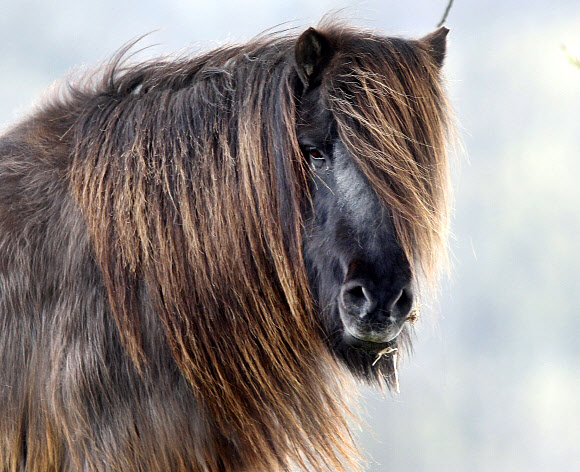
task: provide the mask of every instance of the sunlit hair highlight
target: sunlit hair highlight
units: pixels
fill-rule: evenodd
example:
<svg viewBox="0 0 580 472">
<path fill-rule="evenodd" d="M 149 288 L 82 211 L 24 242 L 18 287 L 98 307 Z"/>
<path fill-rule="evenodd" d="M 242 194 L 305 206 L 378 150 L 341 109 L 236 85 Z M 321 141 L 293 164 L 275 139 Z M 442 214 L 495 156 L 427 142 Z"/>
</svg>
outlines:
<svg viewBox="0 0 580 472">
<path fill-rule="evenodd" d="M 338 125 L 340 137 L 359 164 L 378 196 L 385 202 L 392 213 L 398 239 L 417 277 L 434 287 L 440 270 L 447 265 L 446 246 L 448 233 L 449 185 L 447 149 L 449 122 L 448 106 L 442 87 L 440 66 L 433 61 L 426 44 L 416 41 L 378 37 L 369 31 L 362 37 L 347 28 L 337 31 L 329 25 L 330 36 L 334 38 L 337 53 L 330 65 L 332 72 L 326 75 L 324 82 L 328 104 Z"/>
</svg>

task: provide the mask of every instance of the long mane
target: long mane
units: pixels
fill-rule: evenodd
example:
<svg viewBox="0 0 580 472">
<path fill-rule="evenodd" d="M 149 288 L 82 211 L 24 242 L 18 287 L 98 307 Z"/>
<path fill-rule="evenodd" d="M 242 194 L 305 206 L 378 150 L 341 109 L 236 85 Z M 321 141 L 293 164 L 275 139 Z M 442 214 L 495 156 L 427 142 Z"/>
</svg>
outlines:
<svg viewBox="0 0 580 472">
<path fill-rule="evenodd" d="M 211 442 L 225 462 L 203 469 L 212 472 L 229 470 L 285 470 L 290 468 L 338 471 L 357 468 L 357 453 L 347 426 L 349 414 L 344 395 L 351 381 L 321 340 L 302 256 L 302 210 L 307 202 L 308 175 L 296 136 L 298 78 L 293 62 L 294 36 L 270 35 L 241 46 L 228 46 L 195 58 L 128 65 L 117 59 L 103 72 L 97 85 L 73 85 L 66 101 L 56 104 L 50 114 L 61 113 L 72 125 L 65 138 L 71 140 L 70 187 L 84 218 L 111 310 L 125 348 L 140 376 L 156 377 L 148 335 L 149 312 L 143 309 L 143 296 L 162 327 L 172 359 L 217 432 Z M 424 43 L 391 39 L 334 25 L 322 27 L 337 51 L 322 81 L 323 95 L 336 120 L 341 137 L 378 194 L 393 211 L 398 237 L 410 260 L 416 261 L 427 275 L 434 275 L 446 229 L 445 105 L 436 68 Z"/>
</svg>

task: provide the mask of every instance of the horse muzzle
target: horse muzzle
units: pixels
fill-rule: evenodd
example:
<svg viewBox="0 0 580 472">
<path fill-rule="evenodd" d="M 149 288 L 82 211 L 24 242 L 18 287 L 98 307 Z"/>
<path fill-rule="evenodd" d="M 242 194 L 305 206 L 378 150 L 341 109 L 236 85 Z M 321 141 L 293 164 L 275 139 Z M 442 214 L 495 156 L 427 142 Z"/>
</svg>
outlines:
<svg viewBox="0 0 580 472">
<path fill-rule="evenodd" d="M 338 298 L 338 309 L 344 329 L 343 336 L 346 342 L 354 347 L 366 350 L 379 350 L 384 348 L 386 344 L 395 340 L 402 330 L 405 322 L 409 317 L 413 303 L 413 294 L 409 284 L 398 284 L 379 287 L 373 281 L 359 278 L 346 281 L 341 287 Z"/>
</svg>

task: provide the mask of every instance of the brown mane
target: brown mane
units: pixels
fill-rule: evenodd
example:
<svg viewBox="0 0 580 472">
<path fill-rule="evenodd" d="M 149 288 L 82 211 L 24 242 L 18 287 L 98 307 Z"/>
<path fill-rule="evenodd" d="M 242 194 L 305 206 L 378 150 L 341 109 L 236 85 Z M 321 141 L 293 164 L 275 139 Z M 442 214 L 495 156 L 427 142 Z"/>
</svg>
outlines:
<svg viewBox="0 0 580 472">
<path fill-rule="evenodd" d="M 125 65 L 120 56 L 101 72 L 98 83 L 71 85 L 66 97 L 46 106 L 4 139 L 27 144 L 21 154 L 2 147 L 13 163 L 27 158 L 32 169 L 56 168 L 60 187 L 54 191 L 67 215 L 62 231 L 73 243 L 90 249 L 119 335 L 102 333 L 77 345 L 65 336 L 50 349 L 49 390 L 31 389 L 16 409 L 19 419 L 0 420 L 0 470 L 56 470 L 197 470 L 206 472 L 300 470 L 341 471 L 358 469 L 359 459 L 347 423 L 351 418 L 346 401 L 352 382 L 319 338 L 302 253 L 302 209 L 307 199 L 307 174 L 296 136 L 296 73 L 293 63 L 294 36 L 269 35 L 242 46 L 228 46 L 194 58 Z M 433 278 L 444 251 L 447 223 L 446 107 L 437 67 L 425 42 L 385 38 L 367 32 L 329 24 L 321 28 L 337 51 L 323 78 L 324 96 L 338 124 L 340 135 L 380 197 L 393 209 L 398 237 L 410 261 L 417 261 L 415 270 Z M 169 405 L 138 403 L 167 381 L 159 366 L 174 362 L 173 381 L 185 379 L 194 402 Z M 124 413 L 114 420 L 124 435 L 113 437 L 103 425 L 106 464 L 97 462 L 90 441 L 93 408 L 105 411 L 111 404 Z M 178 413 L 197 406 L 204 421 L 202 430 L 194 432 Z M 59 378 L 69 376 L 86 385 L 87 397 L 76 397 Z M 103 359 L 106 343 L 119 344 L 115 359 Z M 21 172 L 4 157 L 0 172 Z M 123 397 L 113 387 L 121 379 L 125 389 Z M 75 374 L 74 361 L 89 367 Z M 186 441 L 193 436 L 200 442 L 192 449 Z M 18 435 L 28 434 L 27 451 Z M 102 397 L 91 396 L 96 382 Z M 121 455 L 106 455 L 115 450 L 127 451 Z M 83 239 L 85 224 L 89 242 Z M 106 368 L 112 362 L 119 370 Z"/>
</svg>

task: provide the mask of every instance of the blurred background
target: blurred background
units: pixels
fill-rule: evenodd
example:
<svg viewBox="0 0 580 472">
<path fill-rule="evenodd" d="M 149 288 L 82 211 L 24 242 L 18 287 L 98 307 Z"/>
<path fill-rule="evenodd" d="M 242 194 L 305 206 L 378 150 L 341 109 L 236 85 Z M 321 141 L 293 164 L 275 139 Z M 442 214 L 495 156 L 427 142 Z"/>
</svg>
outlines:
<svg viewBox="0 0 580 472">
<path fill-rule="evenodd" d="M 415 355 L 400 370 L 401 395 L 382 394 L 363 388 L 363 414 L 369 426 L 358 433 L 372 472 L 580 471 L 580 68 L 570 61 L 561 46 L 580 57 L 580 1 L 491 0 L 479 1 L 455 0 L 445 25 L 451 29 L 445 71 L 462 147 L 454 156 L 455 207 L 451 245 L 453 267 L 449 278 L 444 281 L 438 306 L 418 324 Z M 347 7 L 340 15 L 357 24 L 390 34 L 417 37 L 432 31 L 443 15 L 448 0 L 412 1 L 251 0 L 81 1 L 0 0 L 0 127 L 20 117 L 47 86 L 81 64 L 94 64 L 107 58 L 127 41 L 156 30 L 143 44 L 158 44 L 144 53 L 149 56 L 186 48 L 208 49 L 228 41 L 244 41 L 266 29 L 289 20 L 295 25 L 312 26 L 328 11 Z"/>
</svg>

